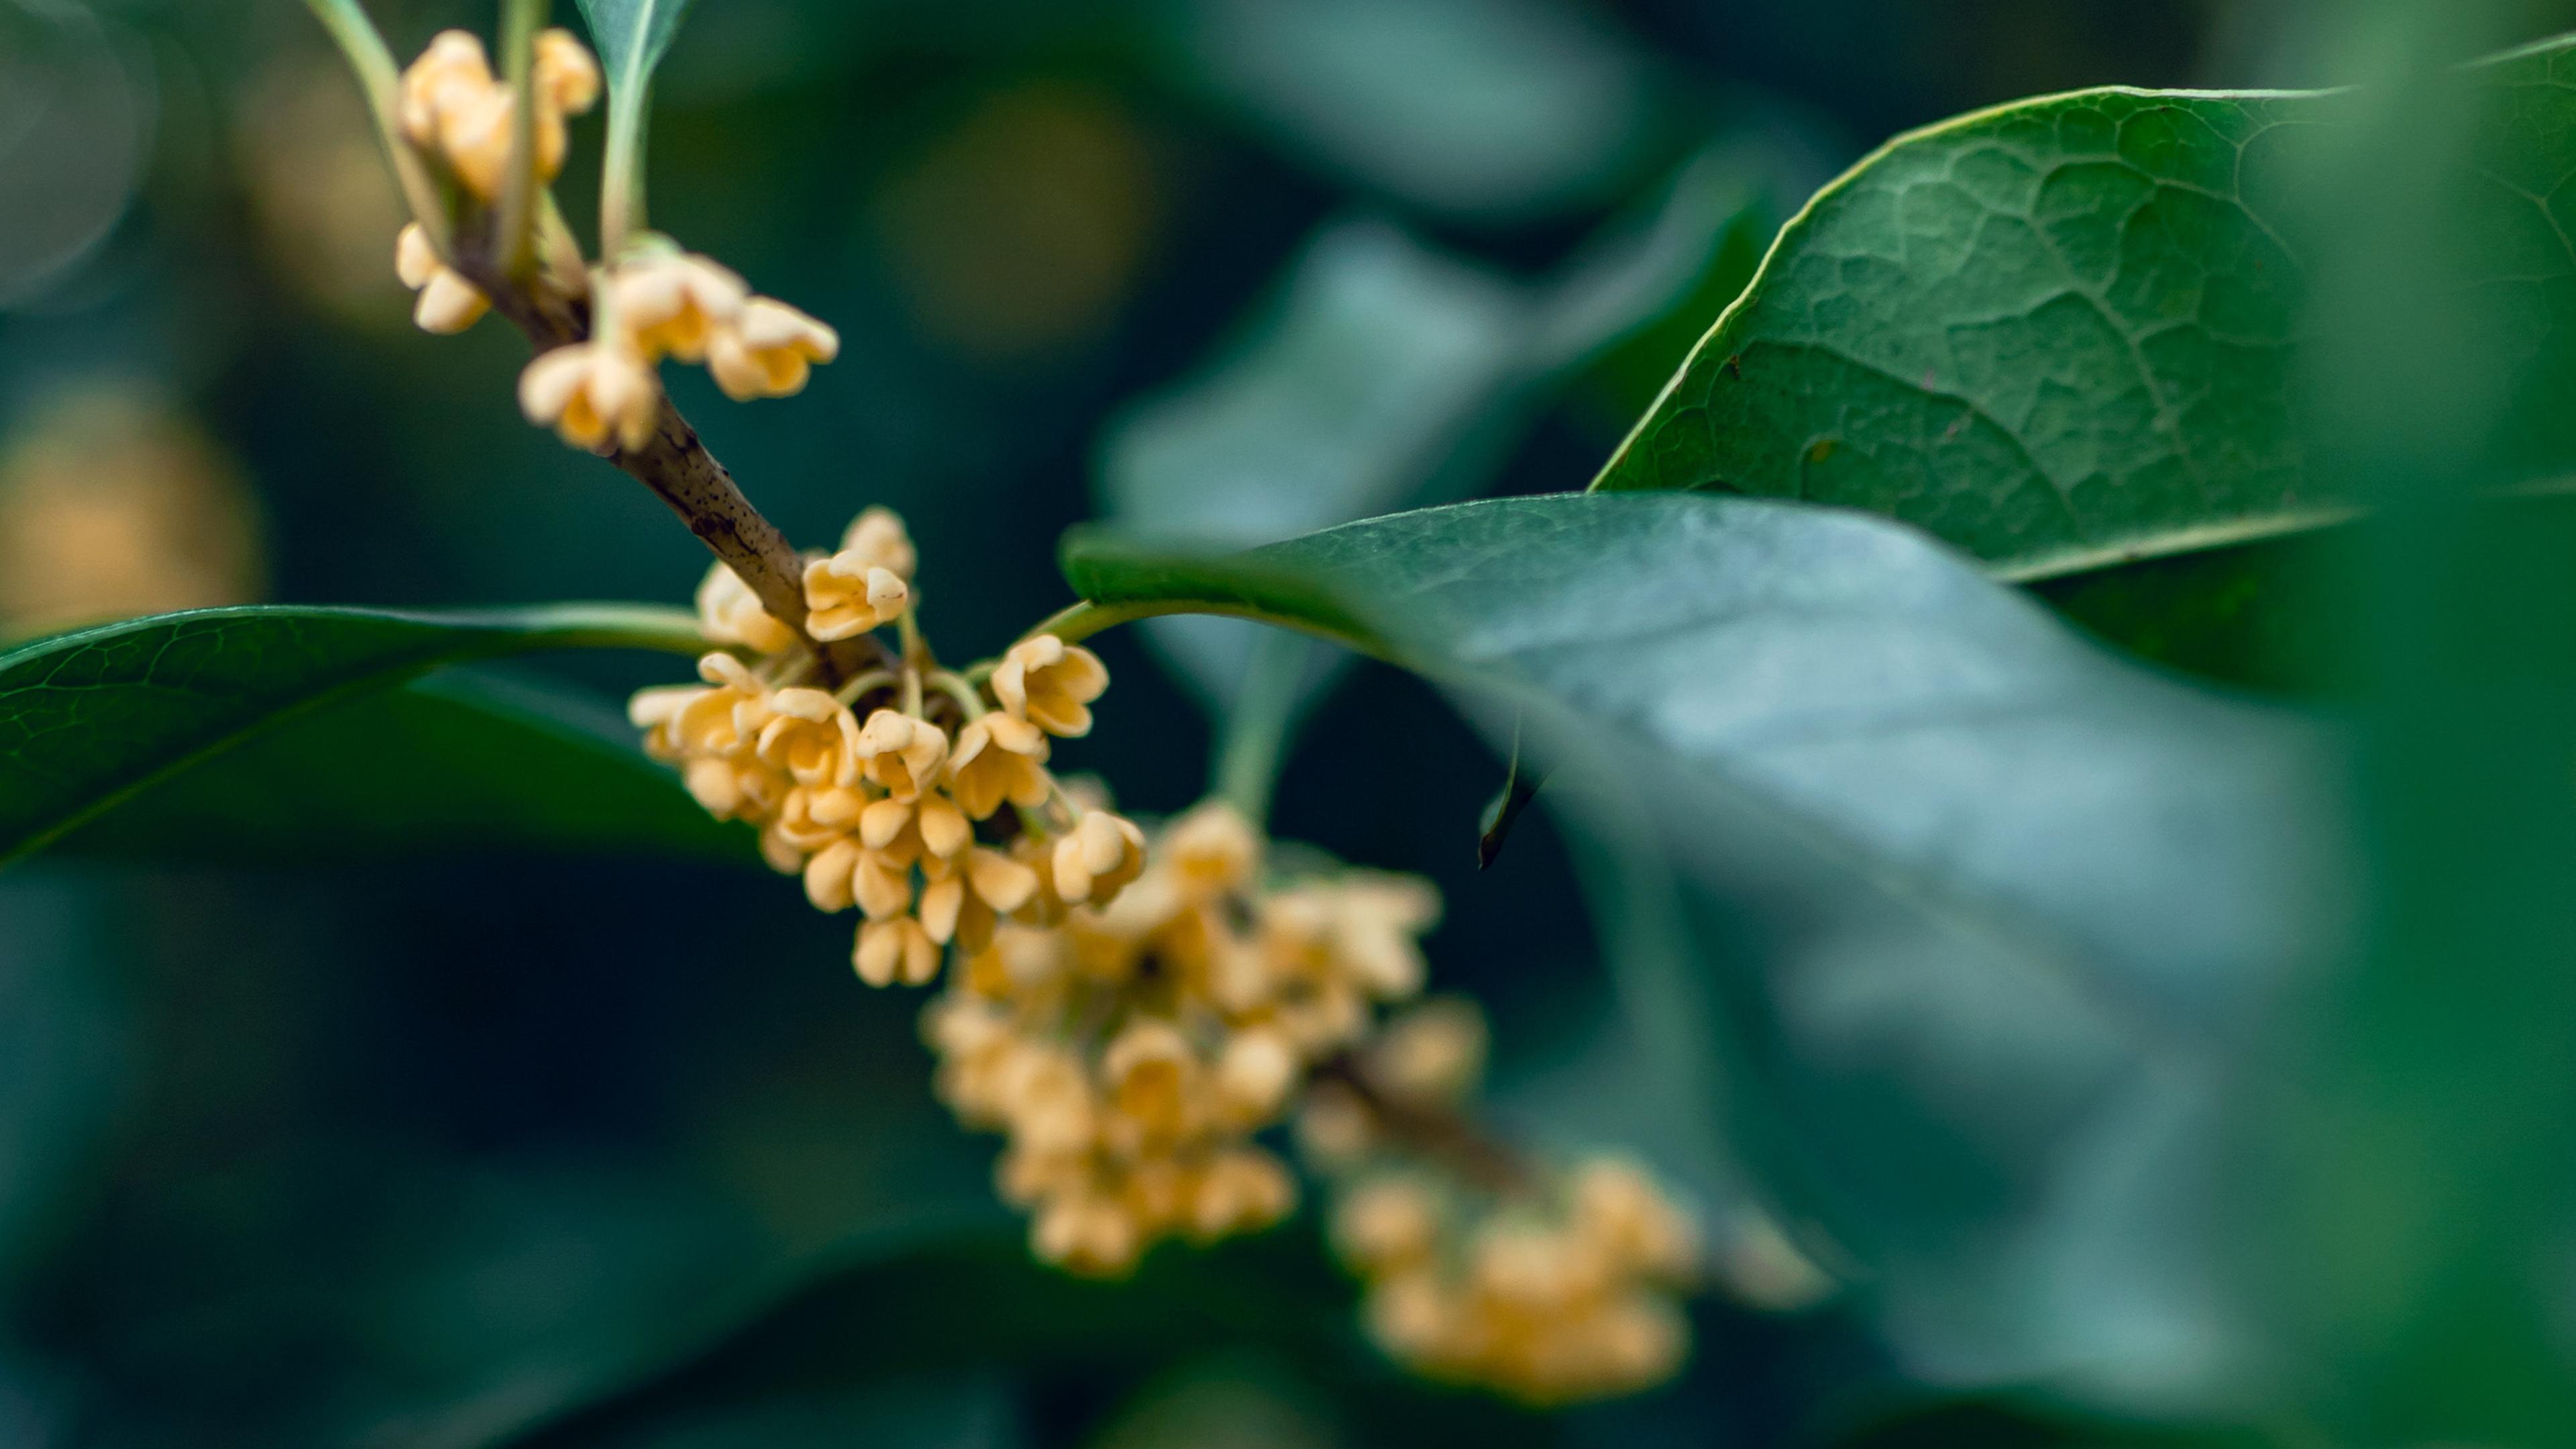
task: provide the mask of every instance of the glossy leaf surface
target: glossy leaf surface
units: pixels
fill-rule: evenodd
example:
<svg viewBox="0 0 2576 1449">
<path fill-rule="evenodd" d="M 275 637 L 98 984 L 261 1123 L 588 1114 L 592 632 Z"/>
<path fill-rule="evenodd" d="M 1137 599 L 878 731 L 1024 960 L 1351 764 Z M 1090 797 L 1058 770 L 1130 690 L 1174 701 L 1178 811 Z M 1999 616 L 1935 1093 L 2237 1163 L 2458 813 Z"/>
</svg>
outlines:
<svg viewBox="0 0 2576 1449">
<path fill-rule="evenodd" d="M 711 819 L 681 788 L 675 771 L 642 755 L 635 732 L 609 700 L 581 691 L 469 669 L 454 669 L 302 715 L 144 790 L 64 838 L 55 849 L 73 855 L 212 861 L 333 862 L 471 848 L 664 855 L 748 864 L 757 858 L 748 830 Z"/>
<path fill-rule="evenodd" d="M 676 612 L 620 606 L 564 606 L 437 615 L 293 606 L 248 606 L 148 617 L 50 637 L 0 654 L 0 861 L 35 850 L 152 784 L 296 714 L 397 684 L 439 665 L 551 647 L 638 647 L 685 651 L 696 649 L 692 621 Z"/>
<path fill-rule="evenodd" d="M 2339 934 L 2325 736 L 2302 720 L 2208 695 L 2122 664 L 1962 559 L 1905 529 L 1863 516 L 1750 500 L 1672 496 L 1519 498 L 1377 519 L 1229 557 L 1086 536 L 1068 545 L 1067 573 L 1084 597 L 1119 611 L 1208 610 L 1268 619 L 1342 640 L 1502 703 L 1488 718 L 1505 731 L 1517 706 L 1582 814 L 1628 851 L 1626 889 L 1649 890 L 1668 859 L 1672 913 L 1691 933 L 1690 1007 L 1730 1074 L 1734 1134 L 1779 1193 L 1877 1276 L 1881 1309 L 1920 1373 L 1960 1383 L 2056 1377 L 2124 1397 L 2215 1393 L 2229 1330 L 2197 1244 L 2212 1087 L 2235 1038 L 2270 991 L 2333 950 Z"/>
</svg>

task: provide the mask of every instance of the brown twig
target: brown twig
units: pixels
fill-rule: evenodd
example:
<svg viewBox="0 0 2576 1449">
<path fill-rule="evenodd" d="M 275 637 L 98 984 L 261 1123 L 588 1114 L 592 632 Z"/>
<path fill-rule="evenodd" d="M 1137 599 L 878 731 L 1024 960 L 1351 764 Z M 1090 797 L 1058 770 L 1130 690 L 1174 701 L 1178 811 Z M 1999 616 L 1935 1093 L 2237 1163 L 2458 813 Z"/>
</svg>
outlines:
<svg viewBox="0 0 2576 1449">
<path fill-rule="evenodd" d="M 1388 1091 L 1371 1076 L 1361 1056 L 1345 1050 L 1316 1064 L 1312 1072 L 1313 1081 L 1337 1083 L 1351 1092 L 1386 1135 L 1429 1158 L 1447 1164 L 1468 1180 L 1498 1194 L 1516 1194 L 1532 1189 L 1538 1175 L 1518 1151 L 1486 1131 L 1465 1112 Z"/>
<path fill-rule="evenodd" d="M 769 614 L 793 631 L 819 661 L 826 681 L 836 683 L 894 663 L 882 644 L 868 636 L 821 644 L 808 635 L 802 577 L 804 562 L 788 538 L 757 510 L 666 395 L 661 399 L 654 435 L 643 447 L 610 452 L 608 460 L 654 492 L 714 554 L 744 580 Z M 589 306 L 543 279 L 519 285 L 506 280 L 488 245 L 467 245 L 461 237 L 455 264 L 540 353 L 586 340 L 590 333 Z"/>
</svg>

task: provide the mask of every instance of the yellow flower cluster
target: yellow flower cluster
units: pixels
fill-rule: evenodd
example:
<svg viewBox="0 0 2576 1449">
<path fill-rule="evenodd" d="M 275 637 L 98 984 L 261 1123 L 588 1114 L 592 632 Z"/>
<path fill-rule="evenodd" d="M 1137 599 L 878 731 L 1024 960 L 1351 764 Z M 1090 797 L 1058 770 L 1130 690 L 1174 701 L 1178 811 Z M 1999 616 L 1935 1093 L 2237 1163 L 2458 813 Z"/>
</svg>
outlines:
<svg viewBox="0 0 2576 1449">
<path fill-rule="evenodd" d="M 466 31 L 441 32 L 402 76 L 396 116 L 403 136 L 425 156 L 439 164 L 469 192 L 489 204 L 500 196 L 514 134 L 515 96 L 492 72 L 481 41 Z M 589 110 L 600 94 L 601 76 L 594 58 L 570 32 L 555 27 L 539 34 L 534 49 L 536 176 L 541 185 L 559 173 L 567 145 L 565 116 Z M 397 238 L 396 271 L 405 285 L 418 293 L 414 319 L 423 330 L 441 334 L 465 331 L 488 310 L 488 298 L 441 257 L 417 221 L 404 225 Z"/>
<path fill-rule="evenodd" d="M 643 447 L 658 426 L 662 394 L 655 366 L 665 357 L 705 366 L 724 393 L 737 401 L 793 395 L 805 386 L 813 366 L 836 358 L 840 341 L 834 329 L 782 302 L 752 294 L 740 276 L 705 257 L 683 252 L 665 238 L 648 236 L 624 250 L 590 280 L 591 336 L 537 357 L 522 374 L 518 398 L 529 421 L 554 428 L 569 444 L 597 452 Z M 404 137 L 487 205 L 499 198 L 514 135 L 512 91 L 493 76 L 481 41 L 461 30 L 441 33 L 402 76 L 398 119 Z M 589 109 L 600 93 L 596 62 L 569 32 L 549 28 L 535 41 L 535 176 L 541 185 L 560 173 L 566 146 L 565 115 Z M 397 236 L 396 272 L 417 294 L 417 325 L 436 334 L 464 331 L 488 311 L 489 299 L 441 256 L 426 231 L 415 221 Z"/>
<path fill-rule="evenodd" d="M 1565 1174 L 1544 1174 L 1524 1164 L 1476 1164 L 1470 1172 L 1387 1129 L 1389 1117 L 1440 1118 L 1472 1089 L 1482 1066 L 1482 1019 L 1464 1002 L 1435 1002 L 1396 1022 L 1366 1051 L 1353 1080 L 1367 1083 L 1365 1094 L 1339 1083 L 1319 1086 L 1298 1125 L 1309 1154 L 1343 1180 L 1330 1227 L 1337 1253 L 1368 1283 L 1364 1311 L 1370 1333 L 1391 1356 L 1432 1378 L 1497 1390 L 1529 1403 L 1548 1405 L 1633 1392 L 1669 1377 L 1687 1354 L 1690 1332 L 1677 1300 L 1699 1278 L 1702 1255 L 1697 1227 L 1637 1164 L 1615 1157 L 1592 1157 Z"/>
<path fill-rule="evenodd" d="M 1031 1210 L 1033 1251 L 1075 1272 L 1124 1274 L 1153 1242 L 1172 1236 L 1202 1242 L 1270 1226 L 1295 1205 L 1288 1169 L 1252 1137 L 1285 1117 L 1314 1064 L 1350 1048 L 1369 1032 L 1377 1004 L 1417 992 L 1424 970 L 1416 939 L 1437 918 L 1437 897 L 1417 879 L 1344 871 L 1265 889 L 1262 837 L 1232 808 L 1209 801 L 1162 831 L 1147 868 L 1120 896 L 1030 924 L 1004 925 L 924 1014 L 924 1033 L 939 1058 L 938 1092 L 967 1124 L 1008 1134 L 997 1176 L 1004 1197 Z M 1049 672 L 1003 665 L 994 692 L 1028 718 L 1055 729 L 1080 719 L 1081 700 L 1057 689 Z"/>
<path fill-rule="evenodd" d="M 679 767 L 690 793 L 712 814 L 757 825 L 764 857 L 782 873 L 801 874 L 809 900 L 822 911 L 861 910 L 853 966 L 869 984 L 926 984 L 936 976 L 945 947 L 985 951 L 1002 919 L 1060 920 L 1071 905 L 1110 903 L 1144 868 L 1145 838 L 1130 821 L 1075 802 L 1046 771 L 1051 736 L 1084 734 L 1108 676 L 1096 656 L 1046 635 L 1020 642 L 994 671 L 990 701 L 963 677 L 931 670 L 928 697 L 919 664 L 864 676 L 832 691 L 802 683 L 813 663 L 730 570 L 717 564 L 697 594 L 701 633 L 723 648 L 700 659 L 701 685 L 645 689 L 629 709 L 651 755 Z M 894 514 L 874 508 L 851 525 L 838 552 L 811 561 L 805 581 L 808 609 L 856 624 L 838 638 L 909 613 L 914 550 Z"/>
<path fill-rule="evenodd" d="M 440 33 L 401 77 L 397 116 L 403 136 L 420 152 L 436 160 L 468 190 L 488 204 L 501 195 L 513 140 L 516 99 L 508 85 L 493 74 L 482 42 L 467 31 L 451 30 Z M 559 175 L 567 148 L 566 116 L 588 111 L 600 97 L 601 75 L 595 60 L 579 40 L 566 30 L 552 27 L 540 33 L 534 42 L 535 176 L 540 185 Z"/>
<path fill-rule="evenodd" d="M 551 350 L 534 359 L 521 376 L 521 409 L 532 423 L 553 426 L 566 443 L 594 451 L 643 447 L 657 426 L 662 396 L 654 365 L 664 357 L 706 365 L 721 389 L 736 401 L 792 395 L 805 387 L 812 366 L 837 357 L 840 341 L 834 329 L 784 303 L 752 294 L 739 276 L 704 256 L 651 247 L 608 266 L 594 288 L 593 337 Z"/>
</svg>

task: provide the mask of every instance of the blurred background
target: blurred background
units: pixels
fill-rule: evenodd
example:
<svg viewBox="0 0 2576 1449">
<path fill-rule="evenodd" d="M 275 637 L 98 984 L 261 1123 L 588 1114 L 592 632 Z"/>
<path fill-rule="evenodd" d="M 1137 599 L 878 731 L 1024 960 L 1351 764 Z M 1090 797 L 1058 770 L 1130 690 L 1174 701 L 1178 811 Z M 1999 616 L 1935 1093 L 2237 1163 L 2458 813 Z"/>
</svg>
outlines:
<svg viewBox="0 0 2576 1449">
<path fill-rule="evenodd" d="M 2116 1431 L 1907 1384 L 1852 1316 L 1749 1272 L 1698 1306 L 1699 1354 L 1682 1381 L 1643 1398 L 1544 1418 L 1406 1384 L 1367 1357 L 1307 1225 L 1205 1260 L 1167 1248 L 1132 1304 L 1293 1279 L 1278 1305 L 1201 1332 L 1014 1273 L 989 1157 L 930 1101 L 912 994 L 857 987 L 846 932 L 755 863 L 496 850 L 465 832 L 437 853 L 266 847 L 207 832 L 147 795 L 100 834 L 0 877 L 0 1445 L 496 1444 L 651 1373 L 724 1316 L 819 1283 L 817 1306 L 747 1352 L 804 1366 L 749 1387 L 722 1378 L 560 1437 L 613 1444 L 1358 1445 L 1431 1435 L 1546 1445 L 2098 1444 Z M 1438 497 L 1580 488 L 1813 187 L 1894 131 L 2007 98 L 2086 85 L 2325 85 L 2310 6 L 2068 0 L 701 0 L 660 77 L 650 166 L 653 222 L 840 328 L 845 352 L 800 398 L 736 408 L 689 372 L 670 382 L 714 451 L 800 543 L 824 544 L 866 503 L 900 509 L 922 546 L 926 628 L 951 658 L 982 656 L 1067 600 L 1051 556 L 1063 528 L 1097 516 L 1260 539 Z M 519 421 L 510 397 L 523 345 L 496 321 L 454 340 L 415 333 L 390 261 L 400 213 L 351 80 L 294 0 L 0 0 L 0 637 L 129 613 L 258 600 L 436 606 L 578 597 L 685 602 L 706 556 L 640 488 Z M 1536 817 L 1479 873 L 1475 820 L 1504 770 L 1422 685 L 1364 668 L 1317 692 L 1273 825 L 1354 861 L 1430 875 L 1450 907 L 1431 945 L 1435 984 L 1475 992 L 1494 1014 L 1500 1110 L 1540 1141 L 1633 1143 L 1726 1207 L 1634 1067 L 1563 846 Z M 1111 635 L 1104 728 L 1064 756 L 1149 814 L 1196 800 L 1241 640 L 1181 629 Z M 674 661 L 579 656 L 482 681 L 571 683 L 613 701 Z M 490 30 L 490 5 L 380 1 L 369 7 L 403 57 L 448 24 Z M 883 1245 L 984 1235 L 1006 1251 L 899 1274 L 880 1272 Z M 587 236 L 596 116 L 558 192 Z M 1078 1326 L 1051 1338 L 998 1324 L 1053 1313 Z"/>
</svg>

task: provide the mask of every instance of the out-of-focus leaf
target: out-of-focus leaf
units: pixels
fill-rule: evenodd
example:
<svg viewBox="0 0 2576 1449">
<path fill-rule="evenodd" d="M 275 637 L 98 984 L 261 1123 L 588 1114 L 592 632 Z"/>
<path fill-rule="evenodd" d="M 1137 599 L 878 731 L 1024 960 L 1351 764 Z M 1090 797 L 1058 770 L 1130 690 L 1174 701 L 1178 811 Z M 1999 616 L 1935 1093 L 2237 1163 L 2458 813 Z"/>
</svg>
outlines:
<svg viewBox="0 0 2576 1449">
<path fill-rule="evenodd" d="M 2504 194 L 2540 188 L 2532 213 L 2563 218 L 2576 112 L 2567 78 L 2576 48 L 2561 42 L 2463 78 L 2425 72 L 2420 57 L 2508 24 L 2509 6 L 2465 0 L 2390 6 L 2382 38 L 2401 81 L 2361 91 L 2359 125 L 2316 179 L 2320 207 L 2343 221 L 2315 267 L 2315 304 L 2354 344 L 2302 358 L 2317 465 L 2379 514 L 2356 557 L 2305 603 L 2326 665 L 2351 677 L 2367 933 L 2348 970 L 2311 981 L 2282 1005 L 2261 1070 L 2247 1073 L 2230 1176 L 2238 1269 L 2281 1345 L 2278 1368 L 2317 1437 L 2345 1443 L 2559 1443 L 2576 1420 L 2576 1159 L 2565 1126 L 2576 1112 L 2576 904 L 2566 880 L 2576 853 L 2576 598 L 2566 561 L 2576 548 L 2576 511 L 2481 506 L 2480 495 L 2562 457 L 2568 432 L 2567 231 L 2534 240 L 2527 282 L 2463 288 L 2439 283 L 2487 267 L 2513 208 L 2463 209 L 2450 204 L 2463 165 Z"/>
<path fill-rule="evenodd" d="M 1112 430 L 1103 455 L 1099 491 L 1107 517 L 1239 546 L 1272 541 L 1399 505 L 1411 498 L 1474 485 L 1494 464 L 1521 422 L 1507 402 L 1527 379 L 1523 358 L 1538 303 L 1515 283 L 1425 248 L 1384 223 L 1345 222 L 1320 233 L 1294 268 L 1283 295 L 1245 346 L 1181 389 L 1149 402 Z M 1241 692 L 1251 656 L 1251 632 L 1220 621 L 1177 619 L 1156 626 L 1153 637 L 1212 710 L 1223 712 Z"/>
<path fill-rule="evenodd" d="M 1523 288 L 1501 277 L 1429 249 L 1383 222 L 1351 221 L 1328 227 L 1308 245 L 1269 315 L 1256 323 L 1249 341 L 1182 389 L 1149 402 L 1121 424 L 1105 449 L 1101 470 L 1104 511 L 1120 518 L 1224 540 L 1268 541 L 1377 509 L 1427 484 L 1443 467 L 1470 468 L 1457 454 L 1470 423 L 1519 374 L 1536 302 Z"/>
<path fill-rule="evenodd" d="M 1123 524 L 1240 547 L 1269 542 L 1409 504 L 1475 492 L 1506 459 L 1548 399 L 1579 383 L 1616 396 L 1647 357 L 1651 392 L 1696 335 L 1671 336 L 1673 320 L 1742 286 L 1791 166 L 1765 146 L 1720 144 L 1683 169 L 1644 215 L 1613 224 L 1545 284 L 1523 284 L 1428 248 L 1380 221 L 1343 221 L 1318 234 L 1294 268 L 1281 296 L 1240 345 L 1194 379 L 1138 408 L 1111 431 L 1100 461 L 1101 512 Z M 1212 708 L 1226 709 L 1242 688 L 1252 633 L 1222 620 L 1176 619 L 1156 623 L 1152 636 Z M 1342 661 L 1324 659 L 1309 680 L 1319 687 Z"/>
<path fill-rule="evenodd" d="M 1065 1373 L 1094 1379 L 1192 1353 L 1248 1345 L 1339 1376 L 1361 1404 L 1417 1413 L 1430 1391 L 1410 1386 L 1359 1342 L 1353 1326 L 1354 1291 L 1309 1235 L 1290 1229 L 1204 1251 L 1166 1249 L 1151 1256 L 1133 1279 L 1103 1283 L 1070 1277 L 1031 1260 L 1019 1225 L 997 1221 L 990 1229 L 903 1231 L 863 1240 L 795 1268 L 710 1315 L 665 1365 L 599 1391 L 575 1407 L 485 1441 L 497 1447 L 644 1443 L 651 1427 L 748 1412 L 764 1404 L 809 1400 L 910 1377 L 1004 1367 L 1025 1376 Z M 1511 1442 L 1531 1432 L 1532 1420 L 1497 1407 L 1441 1398 L 1441 1406 L 1491 1442 Z"/>
<path fill-rule="evenodd" d="M 122 1004 L 102 960 L 108 945 L 99 926 L 111 907 L 94 885 L 31 874 L 0 882 L 0 921 L 5 921 L 7 948 L 0 951 L 0 1345 L 15 1333 L 6 1313 L 24 1272 L 44 1254 L 94 1183 L 98 1145 L 124 1092 L 119 1077 L 130 1051 Z"/>
<path fill-rule="evenodd" d="M 1761 271 L 1598 478 L 1601 490 L 1714 489 L 1868 508 L 1920 525 L 2016 579 L 2046 577 L 2316 527 L 2348 518 L 2356 499 L 2304 446 L 2290 382 L 2303 339 L 2336 325 L 2308 313 L 2307 152 L 2331 143 L 2360 101 L 2349 93 L 2223 94 L 2097 90 L 1995 107 L 1898 138 L 1823 191 L 1782 233 Z M 2450 274 L 2414 286 L 2494 292 L 2519 299 L 2505 388 L 2513 413 L 2484 443 L 2483 471 L 2499 481 L 2542 481 L 2576 466 L 2576 426 L 2564 401 L 2576 384 L 2576 331 L 2567 320 L 2576 267 L 2558 211 L 2576 135 L 2576 94 L 2557 77 L 2576 44 L 2562 39 L 2481 66 L 2472 158 L 2450 176 L 2439 203 L 2465 217 L 2474 240 Z"/>
<path fill-rule="evenodd" d="M 626 97 L 628 104 L 640 105 L 654 72 L 668 50 L 691 0 L 576 0 L 583 17 L 589 27 L 601 61 L 605 83 L 614 106 Z"/>
<path fill-rule="evenodd" d="M 58 635 L 0 653 L 0 862 L 32 852 L 153 783 L 303 711 L 400 683 L 437 665 L 547 648 L 620 647 L 689 651 L 702 647 L 684 613 L 632 606 L 564 605 L 445 614 L 291 606 L 244 606 L 147 617 Z"/>
<path fill-rule="evenodd" d="M 756 860 L 747 829 L 714 820 L 684 792 L 671 768 L 645 758 L 621 713 L 589 694 L 469 669 L 455 669 L 295 718 L 134 795 L 70 834 L 54 848 L 71 854 L 151 859 L 329 861 L 470 847 L 661 854 L 737 862 Z"/>
<path fill-rule="evenodd" d="M 1179 77 L 1206 86 L 1268 128 L 1286 147 L 1380 192 L 1447 215 L 1500 220 L 1556 212 L 1605 199 L 1650 155 L 1656 120 L 1650 70 L 1641 56 L 1605 27 L 1538 0 L 1310 0 L 1291 6 L 1252 0 L 1173 0 L 1166 10 Z"/>
<path fill-rule="evenodd" d="M 665 1419 L 596 1442 L 598 1449 L 821 1449 L 1010 1449 L 1032 1442 L 1014 1384 L 997 1373 L 967 1375 L 923 1374 L 836 1391 L 783 1396 L 705 1410 L 680 1409 Z"/>
<path fill-rule="evenodd" d="M 1877 1306 L 1914 1371 L 1954 1383 L 2037 1382 L 2139 1399 L 2203 1401 L 2231 1386 L 2235 1324 L 2203 1252 L 2211 1100 L 2236 1038 L 2279 983 L 2332 956 L 2342 925 L 2327 741 L 2306 722 L 2199 693 L 2126 666 L 1911 530 L 1857 515 L 1749 500 L 1591 495 L 1503 500 L 1376 519 L 1229 557 L 1080 534 L 1067 545 L 1067 574 L 1083 597 L 1117 613 L 1206 608 L 1303 627 L 1449 681 L 1525 714 L 1579 814 L 1625 849 L 1634 884 L 1668 869 L 1678 917 L 1697 928 L 1697 970 L 1677 983 L 1727 1064 L 1736 1136 L 1771 1186 L 1875 1274 Z"/>
</svg>

